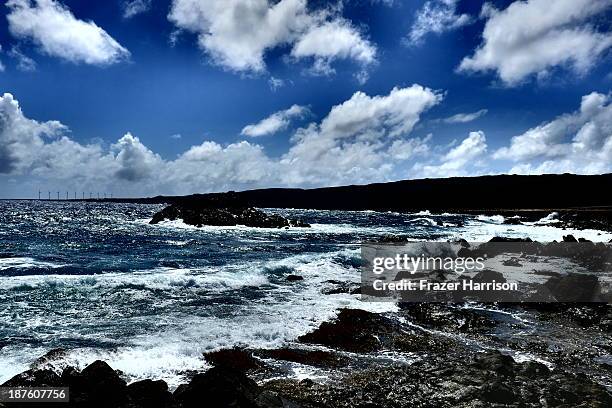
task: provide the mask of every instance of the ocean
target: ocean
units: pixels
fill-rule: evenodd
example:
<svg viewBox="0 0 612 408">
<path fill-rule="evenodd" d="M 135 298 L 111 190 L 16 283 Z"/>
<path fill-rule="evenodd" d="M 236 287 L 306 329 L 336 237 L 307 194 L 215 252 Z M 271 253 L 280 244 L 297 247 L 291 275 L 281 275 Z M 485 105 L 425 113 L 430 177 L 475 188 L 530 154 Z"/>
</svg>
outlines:
<svg viewBox="0 0 612 408">
<path fill-rule="evenodd" d="M 612 234 L 600 231 L 561 229 L 553 215 L 526 225 L 506 225 L 502 216 L 448 214 L 434 215 L 426 211 L 410 214 L 390 213 L 265 209 L 292 218 L 299 218 L 311 224 L 312 228 L 268 229 L 237 227 L 192 227 L 176 221 L 149 226 L 152 215 L 163 207 L 158 205 L 47 201 L 0 201 L 0 383 L 25 370 L 38 358 L 53 349 L 60 348 L 68 352 L 55 363 L 58 367 L 72 365 L 81 368 L 97 359 L 106 361 L 130 380 L 149 378 L 165 379 L 171 387 L 183 382 L 190 373 L 208 367 L 201 353 L 236 346 L 271 348 L 289 344 L 334 316 L 340 307 L 356 308 L 382 313 L 393 313 L 398 307 L 391 303 L 361 302 L 359 294 L 341 293 L 321 294 L 334 282 L 359 283 L 360 243 L 397 235 L 413 240 L 442 241 L 461 238 L 471 241 L 486 241 L 495 236 L 527 237 L 544 242 L 558 240 L 568 234 L 596 241 L 610 241 Z M 288 281 L 287 275 L 300 275 L 304 280 Z M 296 369 L 295 376 L 309 375 Z"/>
</svg>

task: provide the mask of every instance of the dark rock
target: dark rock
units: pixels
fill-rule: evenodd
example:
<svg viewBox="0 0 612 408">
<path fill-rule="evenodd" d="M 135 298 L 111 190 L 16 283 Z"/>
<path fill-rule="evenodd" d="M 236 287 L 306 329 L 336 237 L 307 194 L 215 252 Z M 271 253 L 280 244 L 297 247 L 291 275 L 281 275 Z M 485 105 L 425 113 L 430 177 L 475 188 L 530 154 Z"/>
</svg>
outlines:
<svg viewBox="0 0 612 408">
<path fill-rule="evenodd" d="M 479 333 L 484 332 L 488 329 L 496 326 L 497 323 L 488 316 L 485 312 L 456 307 L 443 303 L 402 303 L 400 305 L 403 314 L 407 315 L 410 320 L 420 325 L 430 328 L 453 332 L 474 333 Z"/>
<path fill-rule="evenodd" d="M 476 357 L 474 364 L 474 366 L 482 370 L 491 371 L 499 375 L 509 376 L 513 374 L 515 369 L 515 361 L 511 356 L 503 354 L 497 350 L 484 353 Z"/>
<path fill-rule="evenodd" d="M 405 236 L 401 236 L 392 234 L 386 234 L 376 239 L 376 242 L 381 243 L 400 243 L 407 242 L 409 237 Z"/>
<path fill-rule="evenodd" d="M 300 281 L 304 279 L 302 276 L 291 274 L 286 277 L 286 280 L 291 282 L 296 281 Z"/>
<path fill-rule="evenodd" d="M 559 302 L 594 302 L 599 301 L 599 297 L 601 292 L 601 288 L 597 276 L 591 275 L 570 273 L 569 275 L 556 277 L 556 276 L 551 277 L 544 285 Z"/>
<path fill-rule="evenodd" d="M 462 238 L 455 241 L 455 243 L 459 243 L 462 248 L 469 248 L 470 246 L 469 242 L 466 240 Z"/>
<path fill-rule="evenodd" d="M 207 203 L 187 202 L 189 203 L 176 203 L 168 206 L 155 214 L 149 224 L 156 224 L 165 220 L 171 220 L 182 219 L 186 224 L 200 227 L 204 225 L 221 226 L 229 226 L 242 225 L 250 227 L 269 228 L 300 227 L 310 227 L 310 225 L 299 220 L 291 220 L 275 214 L 267 214 L 262 211 L 252 207 L 235 206 L 219 207 L 215 207 Z"/>
<path fill-rule="evenodd" d="M 50 363 L 51 363 L 59 359 L 64 358 L 67 354 L 67 350 L 60 348 L 54 348 L 49 351 L 44 355 L 35 360 L 35 361 L 32 365 L 33 368 L 43 367 Z"/>
<path fill-rule="evenodd" d="M 574 236 L 572 235 L 566 235 L 568 236 L 563 236 L 563 242 L 574 242 L 572 243 L 578 242 Z"/>
<path fill-rule="evenodd" d="M 502 263 L 504 266 L 521 267 L 522 265 L 516 257 L 512 257 L 506 260 Z"/>
<path fill-rule="evenodd" d="M 70 389 L 70 402 L 78 406 L 89 407 L 120 407 L 127 402 L 127 387 L 125 381 L 121 379 L 116 371 L 111 368 L 108 364 L 99 360 L 87 366 L 81 373 L 72 367 L 66 367 L 62 373 L 61 379 L 62 383 Z"/>
<path fill-rule="evenodd" d="M 62 382 L 60 377 L 54 371 L 45 369 L 41 370 L 31 369 L 16 375 L 1 385 L 7 387 L 39 387 L 43 386 L 58 387 L 62 386 Z"/>
<path fill-rule="evenodd" d="M 545 365 L 541 363 L 534 361 L 528 361 L 521 365 L 521 374 L 527 377 L 531 378 L 535 378 L 550 375 L 550 369 Z"/>
<path fill-rule="evenodd" d="M 495 242 L 500 243 L 500 242 L 505 243 L 512 242 L 510 243 L 523 242 L 534 242 L 529 238 L 514 238 L 502 237 L 496 236 L 489 240 L 489 242 Z"/>
<path fill-rule="evenodd" d="M 330 347 L 356 352 L 369 352 L 379 350 L 382 346 L 385 336 L 390 336 L 396 329 L 396 323 L 385 317 L 359 309 L 341 309 L 336 319 L 330 322 L 324 322 L 314 331 L 299 337 L 298 340 L 303 343 L 321 344 Z"/>
<path fill-rule="evenodd" d="M 482 270 L 475 275 L 472 279 L 475 282 L 479 282 L 488 283 L 492 282 L 505 283 L 506 281 L 502 273 L 496 271 L 486 270 Z"/>
<path fill-rule="evenodd" d="M 178 387 L 174 394 L 175 399 L 185 408 L 199 408 L 203 407 L 218 408 L 234 407 L 239 408 L 262 408 L 283 407 L 283 400 L 276 396 L 265 392 L 252 380 L 239 371 L 222 366 L 212 368 L 204 373 L 195 375 L 189 383 Z"/>
<path fill-rule="evenodd" d="M 173 395 L 168 391 L 168 387 L 165 381 L 160 380 L 154 381 L 148 379 L 136 382 L 135 382 L 127 386 L 127 393 L 129 401 L 126 407 L 161 408 L 172 407 L 174 400 Z"/>
<path fill-rule="evenodd" d="M 483 400 L 494 403 L 501 404 L 510 404 L 516 401 L 517 397 L 512 389 L 501 381 L 495 381 L 488 383 L 484 384 L 481 389 L 481 395 Z"/>
<path fill-rule="evenodd" d="M 516 216 L 513 217 L 505 218 L 503 224 L 510 225 L 522 225 L 522 223 L 520 219 L 520 217 Z"/>
<path fill-rule="evenodd" d="M 263 368 L 264 364 L 253 356 L 251 352 L 242 348 L 234 348 L 230 349 L 224 349 L 212 352 L 204 353 L 204 357 L 207 362 L 217 367 L 227 367 L 234 370 L 241 371 L 245 371 Z"/>
</svg>

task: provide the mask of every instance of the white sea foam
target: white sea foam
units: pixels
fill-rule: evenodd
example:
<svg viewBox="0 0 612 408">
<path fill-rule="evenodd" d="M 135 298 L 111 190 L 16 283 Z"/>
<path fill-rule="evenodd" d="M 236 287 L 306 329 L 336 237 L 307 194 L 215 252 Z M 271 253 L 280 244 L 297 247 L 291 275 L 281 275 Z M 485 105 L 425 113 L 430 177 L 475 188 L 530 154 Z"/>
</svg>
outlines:
<svg viewBox="0 0 612 408">
<path fill-rule="evenodd" d="M 552 212 L 545 217 L 536 222 L 535 224 L 548 224 L 557 223 L 561 221 L 558 219 L 559 214 L 556 212 Z M 527 224 L 532 224 L 530 223 L 524 223 Z"/>
<path fill-rule="evenodd" d="M 495 215 L 491 216 L 483 215 L 477 215 L 477 220 L 481 221 L 486 223 L 501 224 L 505 221 L 505 218 L 501 215 Z"/>
<path fill-rule="evenodd" d="M 299 235 L 322 234 L 351 234 L 364 233 L 381 234 L 390 233 L 397 230 L 395 227 L 388 226 L 364 227 L 346 223 L 342 224 L 329 224 L 313 223 L 310 228 L 293 227 L 285 228 L 271 228 L 249 227 L 240 225 L 232 226 L 204 226 L 198 227 L 184 223 L 181 219 L 172 221 L 164 221 L 154 225 L 152 227 L 182 230 L 194 230 L 209 233 L 215 233 L 219 234 L 232 233 L 252 232 L 261 234 L 266 233 L 278 233 Z M 147 224 L 149 220 L 145 220 Z"/>
<path fill-rule="evenodd" d="M 0 258 L 0 271 L 10 269 L 24 269 L 37 267 L 42 268 L 60 268 L 67 265 L 48 262 L 38 261 L 33 258 L 29 257 L 16 257 L 14 258 Z"/>
<path fill-rule="evenodd" d="M 456 237 L 465 239 L 474 242 L 485 242 L 496 236 L 501 236 L 515 238 L 529 238 L 541 242 L 561 241 L 564 236 L 570 234 L 577 238 L 584 238 L 596 242 L 606 242 L 612 239 L 612 233 L 603 231 L 588 229 L 582 230 L 569 228 L 565 229 L 559 228 L 553 225 L 518 225 L 496 224 L 485 224 L 471 220 L 466 222 L 464 227 L 457 229 Z"/>
<path fill-rule="evenodd" d="M 409 221 L 411 223 L 426 223 L 433 226 L 437 225 L 437 222 L 431 218 L 425 217 L 419 217 L 421 218 L 416 218 Z"/>
<path fill-rule="evenodd" d="M 18 288 L 59 287 L 70 287 L 113 288 L 129 285 L 140 286 L 144 288 L 166 290 L 170 289 L 194 287 L 205 287 L 220 290 L 229 290 L 247 286 L 260 286 L 268 282 L 265 276 L 260 272 L 251 269 L 244 271 L 238 271 L 234 268 L 204 268 L 192 269 L 170 268 L 154 268 L 156 269 L 117 273 L 104 273 L 92 275 L 60 275 L 56 274 L 13 276 L 3 278 L 0 282 L 0 289 L 7 290 Z"/>
<path fill-rule="evenodd" d="M 412 215 L 419 216 L 428 216 L 432 215 L 430 211 L 428 210 L 422 210 L 424 211 L 415 212 L 417 213 L 412 213 Z"/>
<path fill-rule="evenodd" d="M 103 274 L 92 277 L 55 276 L 51 279 L 63 280 L 65 284 L 78 284 L 98 286 L 117 286 L 124 283 L 143 284 L 152 287 L 167 289 L 193 278 L 198 285 L 213 284 L 220 286 L 243 285 L 247 282 L 262 284 L 265 277 L 264 271 L 283 266 L 304 278 L 303 282 L 276 284 L 271 286 L 264 297 L 251 300 L 248 307 L 235 309 L 230 319 L 225 316 L 200 316 L 196 315 L 166 316 L 167 328 L 154 335 L 142 335 L 130 340 L 130 344 L 111 350 L 83 348 L 71 351 L 63 363 L 83 367 L 97 359 L 106 360 L 113 368 L 122 370 L 129 380 L 149 378 L 163 378 L 173 387 L 184 381 L 183 374 L 186 370 L 197 370 L 207 368 L 201 353 L 239 345 L 266 348 L 279 347 L 316 328 L 324 321 L 331 319 L 341 307 L 364 309 L 373 312 L 388 312 L 397 311 L 397 306 L 390 303 L 373 303 L 361 302 L 358 295 L 343 294 L 321 295 L 321 290 L 328 280 L 359 281 L 359 271 L 355 268 L 338 264 L 334 259 L 359 256 L 358 250 L 346 248 L 337 252 L 295 255 L 279 260 L 239 266 L 232 270 L 236 273 L 209 270 L 195 277 L 191 270 L 165 268 L 121 274 Z M 1 361 L 11 362 L 11 366 L 0 371 L 1 381 L 27 368 L 28 360 L 9 356 L 3 349 Z M 6 287 L 8 280 L 17 285 L 19 278 L 32 284 L 39 278 L 39 284 L 44 284 L 46 277 L 35 277 L 29 276 L 4 278 L 1 283 Z M 33 359 L 48 350 L 37 350 L 35 354 L 25 353 Z"/>
</svg>

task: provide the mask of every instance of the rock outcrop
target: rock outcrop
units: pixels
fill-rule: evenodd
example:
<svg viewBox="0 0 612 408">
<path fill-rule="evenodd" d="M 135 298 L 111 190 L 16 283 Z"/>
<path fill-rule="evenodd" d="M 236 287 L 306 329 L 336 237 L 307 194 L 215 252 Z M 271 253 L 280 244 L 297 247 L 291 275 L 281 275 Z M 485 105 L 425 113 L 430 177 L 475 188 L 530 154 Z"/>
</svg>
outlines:
<svg viewBox="0 0 612 408">
<path fill-rule="evenodd" d="M 209 203 L 204 203 L 201 205 L 191 202 L 189 203 L 176 203 L 168 206 L 155 214 L 149 224 L 156 224 L 165 220 L 175 220 L 180 219 L 187 224 L 199 227 L 206 225 L 215 226 L 228 226 L 243 225 L 248 227 L 269 228 L 302 227 L 310 227 L 310 225 L 300 220 L 292 220 L 276 214 L 268 214 L 256 208 L 239 205 L 228 205 L 226 203 L 221 207 L 214 206 Z"/>
</svg>

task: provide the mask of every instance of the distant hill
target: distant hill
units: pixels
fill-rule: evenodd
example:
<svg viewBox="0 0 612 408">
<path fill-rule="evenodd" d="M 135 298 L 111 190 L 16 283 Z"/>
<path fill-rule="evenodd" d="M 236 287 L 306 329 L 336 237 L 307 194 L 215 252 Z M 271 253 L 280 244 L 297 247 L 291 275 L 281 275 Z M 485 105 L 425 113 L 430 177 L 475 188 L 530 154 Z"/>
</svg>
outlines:
<svg viewBox="0 0 612 408">
<path fill-rule="evenodd" d="M 549 210 L 554 209 L 603 209 L 612 210 L 612 174 L 596 175 L 582 175 L 562 174 L 558 175 L 504 175 L 410 180 L 372 184 L 308 189 L 286 188 L 274 188 L 222 193 L 198 194 L 186 196 L 160 196 L 148 198 L 104 200 L 118 202 L 161 203 L 189 202 L 200 205 L 219 206 L 238 203 L 261 208 L 287 208 L 337 210 L 367 210 L 409 212 L 422 210 L 439 211 L 515 211 L 537 209 Z"/>
</svg>

